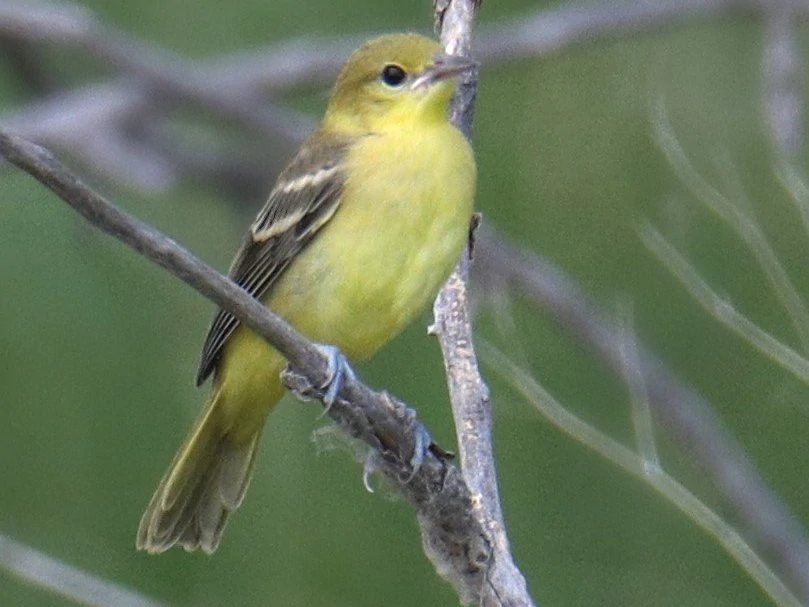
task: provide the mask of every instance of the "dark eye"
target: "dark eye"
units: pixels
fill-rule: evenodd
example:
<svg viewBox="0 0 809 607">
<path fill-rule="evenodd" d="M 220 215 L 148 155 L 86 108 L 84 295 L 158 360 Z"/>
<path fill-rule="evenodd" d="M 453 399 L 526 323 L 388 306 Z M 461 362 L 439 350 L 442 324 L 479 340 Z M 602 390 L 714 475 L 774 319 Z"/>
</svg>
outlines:
<svg viewBox="0 0 809 607">
<path fill-rule="evenodd" d="M 401 85 L 405 81 L 407 74 L 401 66 L 394 64 L 388 64 L 383 69 L 381 73 L 381 78 L 384 83 L 390 86 L 397 87 Z"/>
</svg>

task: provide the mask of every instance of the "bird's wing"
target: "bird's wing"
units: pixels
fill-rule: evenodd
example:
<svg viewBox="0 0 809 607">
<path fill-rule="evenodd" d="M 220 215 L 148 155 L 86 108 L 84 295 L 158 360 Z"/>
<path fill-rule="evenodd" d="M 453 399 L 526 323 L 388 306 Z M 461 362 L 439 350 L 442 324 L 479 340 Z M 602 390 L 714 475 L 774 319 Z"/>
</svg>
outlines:
<svg viewBox="0 0 809 607">
<path fill-rule="evenodd" d="M 230 277 L 256 299 L 261 298 L 268 291 L 294 258 L 316 235 L 337 211 L 345 182 L 344 161 L 348 145 L 347 140 L 319 137 L 316 145 L 305 144 L 279 177 L 265 204 L 247 233 L 229 271 Z M 224 310 L 219 310 L 212 323 L 205 342 L 197 375 L 197 385 L 201 384 L 213 371 L 224 344 L 240 323 L 236 318 Z"/>
</svg>

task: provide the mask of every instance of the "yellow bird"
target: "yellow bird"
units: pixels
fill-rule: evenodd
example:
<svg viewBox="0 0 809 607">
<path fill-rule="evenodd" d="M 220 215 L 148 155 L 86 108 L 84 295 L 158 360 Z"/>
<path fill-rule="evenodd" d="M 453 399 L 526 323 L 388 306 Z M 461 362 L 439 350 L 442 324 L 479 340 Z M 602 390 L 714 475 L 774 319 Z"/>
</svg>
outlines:
<svg viewBox="0 0 809 607">
<path fill-rule="evenodd" d="M 393 34 L 370 40 L 352 54 L 339 75 L 321 124 L 285 168 L 250 228 L 230 268 L 231 278 L 314 341 L 336 345 L 352 360 L 367 358 L 402 330 L 435 295 L 464 248 L 473 207 L 476 171 L 472 150 L 464 137 L 448 120 L 448 105 L 454 91 L 453 77 L 474 67 L 470 60 L 445 54 L 437 42 L 416 34 Z M 197 384 L 214 374 L 210 396 L 190 433 L 160 483 L 141 520 L 136 542 L 137 548 L 156 554 L 176 545 L 211 553 L 218 547 L 229 513 L 240 506 L 252 474 L 266 417 L 285 392 L 279 376 L 287 362 L 274 348 L 221 309 L 215 317 L 203 349 Z"/>
</svg>

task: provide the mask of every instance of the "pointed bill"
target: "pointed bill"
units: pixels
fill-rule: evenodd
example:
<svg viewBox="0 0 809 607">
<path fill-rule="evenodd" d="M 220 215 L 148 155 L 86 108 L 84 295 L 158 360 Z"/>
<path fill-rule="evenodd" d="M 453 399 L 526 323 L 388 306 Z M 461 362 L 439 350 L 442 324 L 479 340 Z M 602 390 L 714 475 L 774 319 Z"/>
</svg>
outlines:
<svg viewBox="0 0 809 607">
<path fill-rule="evenodd" d="M 478 63 L 470 58 L 454 55 L 450 55 L 443 52 L 438 52 L 434 57 L 433 63 L 419 73 L 410 85 L 411 89 L 416 90 L 423 87 L 427 87 L 437 82 L 460 75 L 477 67 Z"/>
</svg>

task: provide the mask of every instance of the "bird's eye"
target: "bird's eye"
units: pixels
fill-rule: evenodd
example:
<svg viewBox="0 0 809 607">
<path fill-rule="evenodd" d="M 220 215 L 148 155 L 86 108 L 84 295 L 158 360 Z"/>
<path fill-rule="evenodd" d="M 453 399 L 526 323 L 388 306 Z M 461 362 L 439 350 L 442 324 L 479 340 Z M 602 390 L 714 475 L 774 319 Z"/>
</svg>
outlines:
<svg viewBox="0 0 809 607">
<path fill-rule="evenodd" d="M 401 66 L 394 64 L 388 64 L 383 69 L 381 73 L 381 78 L 384 83 L 389 86 L 396 87 L 401 86 L 407 76 L 407 74 Z"/>
</svg>

